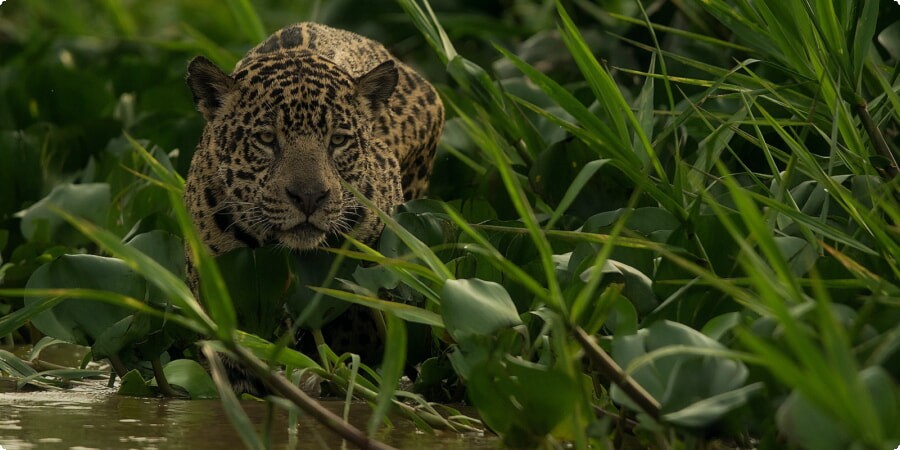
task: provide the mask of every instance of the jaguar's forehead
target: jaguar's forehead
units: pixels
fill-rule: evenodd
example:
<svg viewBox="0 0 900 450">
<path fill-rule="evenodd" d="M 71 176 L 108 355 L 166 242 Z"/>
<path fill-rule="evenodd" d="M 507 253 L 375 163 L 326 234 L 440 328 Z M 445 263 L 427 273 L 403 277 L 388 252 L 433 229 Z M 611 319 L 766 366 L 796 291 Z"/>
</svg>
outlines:
<svg viewBox="0 0 900 450">
<path fill-rule="evenodd" d="M 337 89 L 353 87 L 355 82 L 353 77 L 334 62 L 322 56 L 306 52 L 297 52 L 284 54 L 265 54 L 246 59 L 241 61 L 232 76 L 239 84 L 269 87 L 285 87 L 291 84 L 308 84 L 311 88 L 323 89 L 332 88 Z"/>
<path fill-rule="evenodd" d="M 328 59 L 307 52 L 289 56 L 281 55 L 264 55 L 243 61 L 232 76 L 241 91 L 240 105 L 254 106 L 253 122 L 276 122 L 281 126 L 299 131 L 312 129 L 326 130 L 335 117 L 345 117 L 353 114 L 355 86 L 355 80 L 346 72 Z"/>
</svg>

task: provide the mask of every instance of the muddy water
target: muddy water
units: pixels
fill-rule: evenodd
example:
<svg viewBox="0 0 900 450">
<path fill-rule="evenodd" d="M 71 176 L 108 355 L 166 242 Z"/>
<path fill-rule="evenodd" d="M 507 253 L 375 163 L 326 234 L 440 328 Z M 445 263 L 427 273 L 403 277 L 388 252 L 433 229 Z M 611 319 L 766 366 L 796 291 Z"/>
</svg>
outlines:
<svg viewBox="0 0 900 450">
<path fill-rule="evenodd" d="M 114 390 L 105 387 L 105 381 L 96 381 L 68 390 L 0 393 L 0 445 L 6 450 L 33 449 L 239 449 L 244 447 L 231 426 L 218 400 L 172 400 L 152 398 L 135 398 L 116 395 Z M 396 418 L 393 422 L 394 428 L 376 437 L 398 448 L 417 449 L 490 449 L 499 447 L 496 437 L 472 434 L 462 435 L 450 432 L 421 433 L 407 420 Z M 287 411 L 274 409 L 269 434 L 272 449 L 352 448 L 309 417 L 301 416 L 296 429 L 288 430 Z M 270 408 L 264 401 L 242 401 L 249 418 L 262 430 Z M 352 404 L 349 421 L 364 430 L 371 409 L 366 404 Z M 343 402 L 327 400 L 324 405 L 337 414 L 342 414 Z"/>
<path fill-rule="evenodd" d="M 97 385 L 90 385 L 67 391 L 12 393 L 0 394 L 0 443 L 6 450 L 29 449 L 231 449 L 243 448 L 239 438 L 229 424 L 219 400 L 175 400 L 134 398 L 115 395 L 113 391 Z M 433 435 L 419 432 L 407 421 L 398 418 L 393 421 L 395 428 L 380 435 L 379 439 L 400 448 L 457 449 L 498 448 L 496 438 L 443 432 Z M 309 417 L 301 417 L 295 433 L 288 431 L 286 411 L 275 409 L 269 438 L 273 449 L 340 448 L 343 442 Z M 267 404 L 259 401 L 244 401 L 243 405 L 252 421 L 258 425 L 265 423 L 268 410 Z M 350 422 L 364 428 L 370 409 L 365 404 L 353 404 L 350 413 Z M 332 411 L 341 414 L 344 403 L 337 401 L 324 403 Z"/>
</svg>

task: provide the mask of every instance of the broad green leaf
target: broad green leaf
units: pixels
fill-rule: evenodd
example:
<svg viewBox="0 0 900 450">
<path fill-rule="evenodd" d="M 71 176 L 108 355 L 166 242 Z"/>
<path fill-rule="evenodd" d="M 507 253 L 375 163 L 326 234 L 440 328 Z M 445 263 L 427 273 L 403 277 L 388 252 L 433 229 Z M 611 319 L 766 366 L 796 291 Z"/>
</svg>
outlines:
<svg viewBox="0 0 900 450">
<path fill-rule="evenodd" d="M 246 332 L 268 338 L 272 338 L 283 314 L 285 301 L 294 282 L 289 271 L 289 258 L 293 257 L 285 251 L 271 247 L 239 248 L 217 257 L 216 262 L 230 294 L 238 320 L 238 327 Z"/>
<path fill-rule="evenodd" d="M 778 236 L 773 239 L 782 256 L 788 263 L 791 272 L 798 277 L 804 276 L 814 265 L 818 257 L 816 253 L 816 248 L 810 245 L 806 240 L 789 236 Z"/>
<path fill-rule="evenodd" d="M 164 373 L 168 382 L 173 385 L 181 387 L 190 395 L 192 399 L 213 399 L 218 398 L 216 387 L 209 375 L 200 364 L 193 360 L 183 359 L 179 359 L 170 362 L 164 366 Z"/>
<path fill-rule="evenodd" d="M 795 391 L 779 406 L 777 414 L 777 421 L 780 432 L 784 434 L 790 442 L 806 447 L 826 450 L 833 449 L 846 449 L 852 440 L 846 431 L 830 417 L 822 412 L 807 400 L 799 392 Z"/>
<path fill-rule="evenodd" d="M 762 382 L 758 382 L 730 391 L 700 400 L 682 409 L 662 416 L 665 421 L 679 426 L 701 428 L 714 422 L 730 411 L 744 404 L 750 396 L 762 390 L 764 386 Z"/>
<path fill-rule="evenodd" d="M 649 277 L 633 267 L 611 259 L 607 259 L 604 263 L 601 269 L 604 277 L 609 277 L 615 282 L 619 282 L 624 284 L 623 295 L 630 300 L 636 310 L 640 313 L 645 314 L 651 311 L 659 304 L 653 291 L 652 282 Z M 589 280 L 594 268 L 592 267 L 579 275 L 581 280 L 585 282 Z"/>
<path fill-rule="evenodd" d="M 109 291 L 139 299 L 144 297 L 147 283 L 123 262 L 117 259 L 90 255 L 65 255 L 39 268 L 28 281 L 26 288 L 31 289 L 66 288 L 82 288 Z M 84 345 L 90 345 L 117 322 L 130 315 L 131 311 L 127 308 L 100 302 L 92 302 L 82 299 L 69 299 L 61 302 L 49 310 L 43 311 L 32 318 L 32 324 L 46 334 L 68 342 Z M 32 304 L 45 304 L 46 298 L 28 296 L 25 300 L 26 307 Z"/>
<path fill-rule="evenodd" d="M 134 369 L 125 374 L 122 378 L 117 393 L 118 395 L 134 397 L 153 397 L 157 395 L 157 391 L 149 386 L 137 369 Z"/>
<path fill-rule="evenodd" d="M 713 422 L 732 409 L 744 403 L 750 390 L 733 392 L 745 388 L 744 383 L 750 373 L 742 362 L 711 355 L 720 353 L 725 349 L 722 345 L 706 336 L 682 324 L 666 321 L 661 321 L 641 330 L 635 335 L 614 337 L 612 356 L 621 367 L 628 367 L 632 361 L 649 353 L 673 346 L 696 350 L 697 352 L 678 351 L 660 356 L 633 371 L 632 377 L 658 401 L 664 414 L 673 413 L 690 408 L 675 416 L 676 420 L 683 420 L 685 424 L 707 424 Z M 617 386 L 613 386 L 610 397 L 617 402 L 631 406 L 631 402 Z"/>
<path fill-rule="evenodd" d="M 116 235 L 93 224 L 62 211 L 58 211 L 68 222 L 103 248 L 119 258 L 133 270 L 138 273 L 148 282 L 155 286 L 176 306 L 180 307 L 187 316 L 205 326 L 210 333 L 223 334 L 224 338 L 229 338 L 235 322 L 234 312 L 229 299 L 213 302 L 207 301 L 208 306 L 217 322 L 213 322 L 194 297 L 185 283 L 150 257 L 136 249 L 122 243 Z M 174 197 L 170 194 L 170 199 L 180 216 L 185 216 L 186 212 L 180 198 Z M 201 277 L 209 269 L 201 267 Z M 182 222 L 189 219 L 178 217 Z M 223 333 L 218 329 L 223 326 Z"/>
<path fill-rule="evenodd" d="M 512 446 L 534 446 L 576 411 L 573 406 L 580 391 L 568 374 L 561 370 L 507 357 L 500 361 L 492 360 L 474 367 L 468 384 L 469 396 L 488 426 L 503 437 L 505 443 Z"/>
<path fill-rule="evenodd" d="M 97 223 L 104 223 L 111 198 L 109 185 L 104 183 L 91 183 L 89 184 L 59 184 L 45 197 L 27 209 L 16 214 L 21 220 L 21 233 L 30 240 L 36 240 L 41 239 L 53 242 L 61 242 L 71 245 L 77 245 L 86 241 L 79 235 L 55 212 L 53 208 L 61 208 L 75 216 Z M 45 227 L 47 236 L 38 236 L 38 231 Z"/>
<path fill-rule="evenodd" d="M 151 258 L 163 267 L 179 278 L 183 278 L 185 268 L 184 245 L 181 239 L 170 233 L 160 230 L 154 230 L 149 232 L 136 235 L 125 244 L 133 247 Z M 154 287 L 154 291 L 150 293 L 150 298 L 160 304 L 165 304 L 166 300 L 162 293 L 158 289 Z"/>
<path fill-rule="evenodd" d="M 91 348 L 93 357 L 97 360 L 104 359 L 115 356 L 124 348 L 130 344 L 136 339 L 145 335 L 149 332 L 149 322 L 142 322 L 139 327 L 134 327 L 134 315 L 129 315 L 108 327 L 97 337 Z M 92 309 L 92 307 L 88 307 L 85 309 Z"/>
<path fill-rule="evenodd" d="M 702 328 L 701 332 L 707 336 L 715 340 L 720 341 L 722 337 L 730 330 L 740 323 L 741 319 L 741 313 L 737 312 L 733 312 L 718 316 L 708 321 Z"/>
<path fill-rule="evenodd" d="M 498 283 L 477 279 L 467 280 L 448 280 L 444 285 L 441 296 L 442 300 L 442 309 L 441 314 L 447 330 L 453 338 L 459 341 L 467 339 L 470 335 L 490 335 L 500 329 L 515 326 L 522 323 L 515 306 L 507 291 Z"/>
</svg>

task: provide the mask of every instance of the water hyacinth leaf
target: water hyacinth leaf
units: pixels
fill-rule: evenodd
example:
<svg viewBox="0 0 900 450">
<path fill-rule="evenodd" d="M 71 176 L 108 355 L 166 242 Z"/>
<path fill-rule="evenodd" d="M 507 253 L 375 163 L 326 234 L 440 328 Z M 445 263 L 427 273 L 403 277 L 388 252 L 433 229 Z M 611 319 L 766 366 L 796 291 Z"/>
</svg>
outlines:
<svg viewBox="0 0 900 450">
<path fill-rule="evenodd" d="M 850 435 L 829 416 L 817 408 L 807 400 L 798 392 L 794 391 L 779 407 L 776 417 L 779 429 L 786 437 L 788 441 L 806 448 L 813 448 L 827 450 L 847 449 L 851 441 Z"/>
<path fill-rule="evenodd" d="M 621 293 L 631 301 L 635 308 L 640 313 L 645 314 L 651 311 L 659 304 L 653 291 L 652 282 L 649 277 L 633 267 L 614 260 L 608 259 L 604 263 L 601 269 L 603 276 L 612 278 L 616 282 L 624 283 L 624 288 Z M 594 268 L 592 267 L 580 274 L 580 278 L 584 283 L 589 280 Z"/>
<path fill-rule="evenodd" d="M 806 240 L 791 236 L 777 236 L 773 238 L 776 246 L 784 258 L 788 263 L 791 273 L 798 277 L 806 274 L 814 265 L 818 256 L 814 247 Z"/>
<path fill-rule="evenodd" d="M 660 321 L 632 336 L 614 337 L 612 356 L 621 367 L 628 367 L 631 362 L 648 354 L 671 346 L 682 347 L 686 349 L 657 357 L 635 369 L 630 375 L 660 403 L 662 413 L 667 414 L 683 411 L 673 417 L 687 424 L 708 424 L 718 419 L 724 414 L 745 402 L 747 395 L 756 389 L 742 390 L 749 373 L 744 363 L 709 354 L 726 349 L 721 344 L 697 331 L 676 322 Z M 610 395 L 615 402 L 635 407 L 623 392 L 614 385 Z"/>
<path fill-rule="evenodd" d="M 392 290 L 397 288 L 401 280 L 400 276 L 393 271 L 384 266 L 380 265 L 370 267 L 366 267 L 359 265 L 353 273 L 353 279 L 360 287 L 373 293 L 378 292 L 383 289 L 388 290 Z"/>
<path fill-rule="evenodd" d="M 64 255 L 35 271 L 25 286 L 29 289 L 56 288 L 86 288 L 113 292 L 134 298 L 143 298 L 146 292 L 146 282 L 129 268 L 125 263 L 117 259 L 91 255 Z M 81 299 L 70 299 L 60 302 L 51 309 L 44 311 L 32 318 L 32 323 L 45 334 L 69 342 L 84 345 L 92 345 L 94 341 L 121 320 L 131 314 L 131 310 L 124 307 L 100 302 L 87 302 Z M 25 301 L 26 307 L 34 303 L 43 303 L 47 299 L 40 297 L 27 297 Z"/>
<path fill-rule="evenodd" d="M 781 405 L 777 412 L 776 419 L 780 432 L 784 434 L 789 442 L 802 448 L 842 449 L 850 447 L 857 430 L 849 430 L 831 415 L 823 411 L 819 405 L 809 399 L 796 388 Z M 900 409 L 898 405 L 894 383 L 886 370 L 878 366 L 872 366 L 859 371 L 856 378 L 864 386 L 865 392 L 871 399 L 881 429 L 888 440 L 893 439 L 892 444 L 900 438 L 896 425 L 900 419 Z"/>
<path fill-rule="evenodd" d="M 641 207 L 639 208 L 623 208 L 596 214 L 587 219 L 582 227 L 582 231 L 594 233 L 605 233 L 612 229 L 618 219 L 626 217 L 625 227 L 630 230 L 646 236 L 654 232 L 662 230 L 673 230 L 678 228 L 680 224 L 678 220 L 672 213 L 665 209 L 657 207 Z"/>
<path fill-rule="evenodd" d="M 261 247 L 259 248 L 239 248 L 217 257 L 216 262 L 231 296 L 240 329 L 270 339 L 279 323 L 272 318 L 279 317 L 292 282 L 288 267 L 288 253 L 272 247 Z"/>
<path fill-rule="evenodd" d="M 441 313 L 446 327 L 451 336 L 457 341 L 461 341 L 472 335 L 490 335 L 500 329 L 515 326 L 522 323 L 512 299 L 502 285 L 493 282 L 475 279 L 465 280 L 448 280 L 444 285 L 441 296 L 442 300 L 442 309 Z"/>
<path fill-rule="evenodd" d="M 622 290 L 613 291 L 616 292 L 612 305 L 611 327 L 616 337 L 634 334 L 638 331 L 638 314 L 633 303 L 625 297 L 621 295 Z"/>
<path fill-rule="evenodd" d="M 728 412 L 744 404 L 750 396 L 762 390 L 764 386 L 762 382 L 751 384 L 740 388 L 700 400 L 682 409 L 662 416 L 663 420 L 669 423 L 681 426 L 698 428 L 706 426 L 714 422 Z"/>
<path fill-rule="evenodd" d="M 119 388 L 117 392 L 118 395 L 134 397 L 153 397 L 157 395 L 157 390 L 149 386 L 136 368 L 126 373 L 121 379 Z"/>
<path fill-rule="evenodd" d="M 27 303 L 24 307 L 4 316 L 0 317 L 0 336 L 4 336 L 8 335 L 26 323 L 33 317 L 40 314 L 44 311 L 50 309 L 66 299 L 62 297 L 48 297 L 39 298 Z"/>
<path fill-rule="evenodd" d="M 145 321 L 139 322 L 138 326 L 134 326 L 134 316 L 130 315 L 123 318 L 108 328 L 97 337 L 91 348 L 93 357 L 98 360 L 108 358 L 117 354 L 135 338 L 146 335 L 149 330 L 149 323 Z"/>
<path fill-rule="evenodd" d="M 534 446 L 568 417 L 576 412 L 574 406 L 580 391 L 569 375 L 561 370 L 508 357 L 502 360 L 491 360 L 473 368 L 469 382 L 469 397 L 478 409 L 485 423 L 503 437 L 505 443 L 512 446 Z"/>
<path fill-rule="evenodd" d="M 161 266 L 154 260 L 136 249 L 122 243 L 118 236 L 89 222 L 60 210 L 58 212 L 71 224 L 101 247 L 122 260 L 145 280 L 160 289 L 173 304 L 182 308 L 182 312 L 190 318 L 200 322 L 207 331 L 218 333 L 221 326 L 223 330 L 231 330 L 235 321 L 234 312 L 229 298 L 212 302 L 207 298 L 207 306 L 214 318 L 209 316 L 193 295 L 183 280 Z M 170 193 L 170 204 L 175 211 L 183 230 L 189 235 L 194 234 L 187 218 L 181 198 Z M 218 268 L 209 268 L 207 264 L 201 264 L 200 269 L 201 279 L 209 270 L 218 275 Z M 223 332 L 224 339 L 229 339 L 231 335 Z"/>
<path fill-rule="evenodd" d="M 170 362 L 164 366 L 163 371 L 169 384 L 183 388 L 190 395 L 192 399 L 215 399 L 219 397 L 215 385 L 209 375 L 199 363 L 193 360 L 183 359 L 179 359 Z"/>
<path fill-rule="evenodd" d="M 452 241 L 454 236 L 453 227 L 449 219 L 443 214 L 436 214 L 429 212 L 401 212 L 393 216 L 394 220 L 407 232 L 411 234 L 425 245 L 432 248 Z M 397 234 L 389 228 L 384 230 L 379 245 L 379 252 L 389 258 L 401 258 L 408 257 L 411 252 L 409 248 Z"/>
<path fill-rule="evenodd" d="M 896 385 L 890 374 L 882 366 L 870 366 L 860 371 L 859 376 L 872 400 L 875 410 L 887 437 L 897 439 L 895 442 L 900 442 L 900 433 L 895 424 L 900 423 L 900 404 L 896 395 L 892 397 L 883 393 L 892 392 L 897 393 Z"/>
<path fill-rule="evenodd" d="M 737 312 L 731 312 L 715 317 L 707 322 L 702 328 L 701 332 L 712 339 L 719 341 L 725 334 L 741 322 L 741 313 Z"/>
<path fill-rule="evenodd" d="M 61 208 L 76 216 L 97 223 L 104 223 L 111 197 L 109 184 L 103 183 L 76 184 L 66 183 L 57 185 L 48 195 L 27 209 L 16 214 L 21 220 L 21 232 L 29 240 L 41 239 L 50 242 L 62 242 L 72 245 L 77 245 L 87 241 L 70 226 L 55 212 L 53 208 Z M 47 236 L 36 236 L 41 229 L 46 231 Z"/>
<path fill-rule="evenodd" d="M 151 258 L 164 268 L 168 270 L 180 278 L 183 278 L 185 266 L 184 249 L 184 245 L 180 238 L 168 232 L 161 230 L 153 230 L 145 233 L 137 234 L 125 244 L 140 251 Z M 157 295 L 161 295 L 160 291 Z"/>
<path fill-rule="evenodd" d="M 290 288 L 287 292 L 286 303 L 287 309 L 299 326 L 310 329 L 319 329 L 324 325 L 333 320 L 349 308 L 349 304 L 322 299 L 312 287 L 317 286 L 328 286 L 331 281 L 329 276 L 335 263 L 341 264 L 336 270 L 335 277 L 341 279 L 351 278 L 355 264 L 347 259 L 340 259 L 334 254 L 322 252 L 288 256 L 287 261 L 292 279 Z"/>
</svg>

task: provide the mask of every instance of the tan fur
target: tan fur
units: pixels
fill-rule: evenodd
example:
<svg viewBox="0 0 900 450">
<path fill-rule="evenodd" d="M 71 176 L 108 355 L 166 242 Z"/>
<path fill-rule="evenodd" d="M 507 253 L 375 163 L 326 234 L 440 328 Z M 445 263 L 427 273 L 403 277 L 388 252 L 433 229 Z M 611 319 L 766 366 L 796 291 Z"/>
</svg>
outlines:
<svg viewBox="0 0 900 450">
<path fill-rule="evenodd" d="M 368 196 L 380 208 L 389 212 L 404 199 L 419 198 L 426 190 L 434 153 L 444 122 L 443 106 L 431 85 L 410 68 L 389 54 L 381 44 L 350 32 L 312 23 L 300 23 L 283 28 L 249 51 L 229 76 L 200 56 L 190 63 L 187 80 L 198 108 L 208 121 L 191 165 L 186 184 L 185 201 L 204 241 L 214 256 L 242 246 L 278 244 L 300 251 L 334 243 L 331 239 L 345 231 L 366 243 L 378 238 L 382 225 L 375 215 L 365 210 L 339 182 L 342 178 Z M 353 144 L 338 149 L 332 144 L 345 138 Z"/>
</svg>

